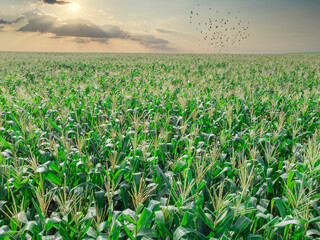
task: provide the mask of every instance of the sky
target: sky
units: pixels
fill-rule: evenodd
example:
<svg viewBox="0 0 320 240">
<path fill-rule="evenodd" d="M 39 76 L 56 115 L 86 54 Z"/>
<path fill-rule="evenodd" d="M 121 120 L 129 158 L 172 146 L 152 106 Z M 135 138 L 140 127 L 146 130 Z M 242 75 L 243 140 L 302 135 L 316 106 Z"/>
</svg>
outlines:
<svg viewBox="0 0 320 240">
<path fill-rule="evenodd" d="M 316 52 L 320 52 L 320 0 L 0 0 L 0 51 L 74 52 L 94 52 L 191 53 L 265 53 Z"/>
</svg>

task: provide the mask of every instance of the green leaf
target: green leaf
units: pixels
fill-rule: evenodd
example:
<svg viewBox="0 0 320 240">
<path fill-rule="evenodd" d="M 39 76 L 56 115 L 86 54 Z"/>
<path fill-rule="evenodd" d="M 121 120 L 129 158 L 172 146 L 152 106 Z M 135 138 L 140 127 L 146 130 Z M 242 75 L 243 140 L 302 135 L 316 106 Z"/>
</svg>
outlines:
<svg viewBox="0 0 320 240">
<path fill-rule="evenodd" d="M 197 237 L 197 239 L 201 239 L 205 240 L 207 238 L 204 235 L 190 228 L 185 227 L 181 226 L 179 227 L 178 227 L 175 231 L 173 235 L 173 240 L 179 240 L 185 236 L 190 235 L 196 235 Z"/>
<path fill-rule="evenodd" d="M 148 228 L 144 228 L 142 229 L 141 229 L 137 235 L 137 237 L 144 237 L 154 239 L 158 239 L 158 237 L 157 233 L 154 229 Z"/>
<path fill-rule="evenodd" d="M 103 221 L 105 222 L 100 223 L 98 227 L 97 231 L 102 232 L 106 229 L 107 229 L 110 224 L 111 223 L 107 221 Z"/>
<path fill-rule="evenodd" d="M 81 232 L 80 235 L 80 239 L 84 238 L 84 237 L 89 229 L 93 220 L 94 219 L 89 219 L 91 220 L 87 221 L 87 223 L 85 227 Z"/>
<path fill-rule="evenodd" d="M 310 220 L 309 221 L 308 223 L 313 223 L 320 222 L 320 216 L 317 217 Z"/>
<path fill-rule="evenodd" d="M 97 239 L 98 240 L 109 240 L 109 237 L 105 234 L 100 234 Z"/>
<path fill-rule="evenodd" d="M 287 218 L 285 219 L 279 223 L 273 226 L 276 227 L 280 227 L 280 228 L 289 226 L 294 225 L 295 225 L 294 233 L 291 239 L 299 239 L 302 235 L 304 232 L 305 228 L 303 224 L 298 220 L 292 219 L 294 220 L 286 220 L 289 218 Z"/>
<path fill-rule="evenodd" d="M 211 228 L 212 231 L 215 227 L 211 221 L 206 215 L 203 211 L 201 207 L 196 207 L 197 211 L 197 212 L 199 215 L 197 216 L 200 216 L 201 220 Z"/>
<path fill-rule="evenodd" d="M 160 202 L 159 201 L 151 200 L 149 203 L 149 204 L 147 208 L 148 210 L 152 212 L 157 211 L 158 211 L 160 206 Z"/>
<path fill-rule="evenodd" d="M 132 234 L 128 228 L 127 228 L 126 224 L 125 224 L 122 222 L 120 222 L 127 235 L 131 240 L 135 240 L 134 236 Z"/>
<path fill-rule="evenodd" d="M 165 225 L 165 221 L 163 213 L 161 210 L 155 212 L 155 219 L 157 227 L 161 230 L 163 230 L 172 240 L 173 236 L 172 233 L 169 231 Z"/>
<path fill-rule="evenodd" d="M 41 225 L 40 230 L 41 231 L 43 230 L 42 226 L 44 226 L 45 222 L 44 216 L 43 216 L 41 211 L 39 207 L 35 201 L 34 200 L 33 198 L 32 200 L 33 204 L 39 216 L 41 223 L 42 227 Z"/>
<path fill-rule="evenodd" d="M 54 235 L 51 235 L 47 236 L 42 236 L 42 240 L 55 240 L 58 238 Z"/>
<path fill-rule="evenodd" d="M 62 220 L 56 217 L 52 217 L 54 218 L 47 218 L 45 221 L 45 230 L 48 231 L 53 227 L 58 225 L 61 221 Z M 58 228 L 59 227 L 55 228 L 58 229 Z"/>
<path fill-rule="evenodd" d="M 41 166 L 40 168 L 39 166 L 35 172 L 38 173 L 45 173 L 51 170 L 46 166 Z"/>
<path fill-rule="evenodd" d="M 113 222 L 110 233 L 109 237 L 110 236 L 112 236 L 112 240 L 117 240 L 119 238 L 120 230 L 120 226 L 123 224 L 119 221 L 117 220 Z"/>
<path fill-rule="evenodd" d="M 135 225 L 136 224 L 135 217 L 135 212 L 130 209 L 127 209 L 122 212 L 122 216 L 126 218 L 127 220 Z"/>
<path fill-rule="evenodd" d="M 62 131 L 56 123 L 54 122 L 49 118 L 47 118 L 48 121 L 54 129 L 60 133 L 62 133 Z"/>
<path fill-rule="evenodd" d="M 46 177 L 48 180 L 55 184 L 59 186 L 62 186 L 62 182 L 60 180 L 53 172 L 49 171 L 48 173 L 47 171 Z"/>
<path fill-rule="evenodd" d="M 91 237 L 95 239 L 97 239 L 97 234 L 96 230 L 92 227 L 90 225 L 90 227 L 87 232 L 86 234 Z"/>
<path fill-rule="evenodd" d="M 273 226 L 278 227 L 284 227 L 288 225 L 298 225 L 296 226 L 304 228 L 303 224 L 299 221 L 297 220 L 284 220 L 279 223 Z"/>
<path fill-rule="evenodd" d="M 293 178 L 295 174 L 294 175 L 294 171 L 291 171 L 288 176 L 287 185 L 290 189 L 290 186 Z"/>
<path fill-rule="evenodd" d="M 67 240 L 72 240 L 72 239 L 68 232 L 62 227 L 61 226 L 58 230 L 62 237 Z"/>
<path fill-rule="evenodd" d="M 7 235 L 7 234 L 0 233 L 0 239 L 3 240 L 11 240 Z"/>
<path fill-rule="evenodd" d="M 263 240 L 264 238 L 262 236 L 258 235 L 250 235 L 252 234 L 249 235 L 244 239 L 249 240 Z"/>
<path fill-rule="evenodd" d="M 311 230 L 307 230 L 306 235 L 309 236 L 313 235 L 320 236 L 320 232 L 318 230 L 314 229 L 309 229 Z"/>
<path fill-rule="evenodd" d="M 36 221 L 29 221 L 25 227 L 25 231 L 29 231 L 34 234 L 36 234 L 40 232 L 40 230 L 39 226 L 38 226 Z"/>
<path fill-rule="evenodd" d="M 151 211 L 146 208 L 142 211 L 142 212 L 137 222 L 137 231 L 139 232 L 141 228 L 145 228 L 145 227 L 147 223 L 153 215 Z"/>
<path fill-rule="evenodd" d="M 238 219 L 233 225 L 231 229 L 233 231 L 240 232 L 244 230 L 248 225 L 252 223 L 252 220 L 251 220 L 245 216 L 241 215 Z"/>
<path fill-rule="evenodd" d="M 272 211 L 274 203 L 275 202 L 280 213 L 280 216 L 283 218 L 285 218 L 287 214 L 286 215 L 286 211 L 284 207 L 280 198 L 276 197 L 277 198 L 273 198 L 271 202 L 271 211 Z"/>
</svg>

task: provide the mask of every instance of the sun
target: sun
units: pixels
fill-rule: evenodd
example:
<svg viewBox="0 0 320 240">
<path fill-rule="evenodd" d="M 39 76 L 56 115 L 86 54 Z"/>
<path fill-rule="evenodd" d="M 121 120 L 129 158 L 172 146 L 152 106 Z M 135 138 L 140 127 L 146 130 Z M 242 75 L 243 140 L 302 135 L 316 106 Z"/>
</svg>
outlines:
<svg viewBox="0 0 320 240">
<path fill-rule="evenodd" d="M 76 2 L 73 2 L 68 5 L 69 9 L 75 12 L 79 10 L 80 6 L 80 4 Z"/>
</svg>

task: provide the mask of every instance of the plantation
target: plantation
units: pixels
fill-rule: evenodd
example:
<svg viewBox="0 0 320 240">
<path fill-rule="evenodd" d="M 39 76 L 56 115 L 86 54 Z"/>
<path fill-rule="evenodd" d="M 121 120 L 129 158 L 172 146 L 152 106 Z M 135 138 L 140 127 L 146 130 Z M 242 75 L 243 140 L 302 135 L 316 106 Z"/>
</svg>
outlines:
<svg viewBox="0 0 320 240">
<path fill-rule="evenodd" d="M 194 55 L 108 54 L 0 53 L 0 239 L 165 239 L 258 239 L 312 239 L 320 237 L 320 132 L 320 54 L 264 55 Z"/>
</svg>

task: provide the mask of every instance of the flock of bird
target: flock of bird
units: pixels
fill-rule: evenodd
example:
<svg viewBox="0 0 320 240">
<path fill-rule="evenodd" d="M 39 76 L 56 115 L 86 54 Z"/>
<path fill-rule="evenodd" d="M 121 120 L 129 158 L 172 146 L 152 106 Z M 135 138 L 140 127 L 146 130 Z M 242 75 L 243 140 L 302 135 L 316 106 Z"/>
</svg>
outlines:
<svg viewBox="0 0 320 240">
<path fill-rule="evenodd" d="M 240 11 L 237 11 L 236 14 L 229 12 L 223 12 L 218 10 L 211 7 L 208 9 L 209 13 L 205 18 L 201 17 L 200 10 L 200 4 L 197 4 L 197 8 L 195 10 L 191 10 L 189 18 L 190 23 L 199 34 L 197 35 L 199 36 L 196 43 L 203 50 L 209 51 L 213 49 L 218 52 L 225 51 L 231 47 L 235 48 L 241 45 L 241 43 L 249 37 L 250 37 L 249 31 L 249 26 L 250 22 L 244 21 L 240 16 Z"/>
</svg>

